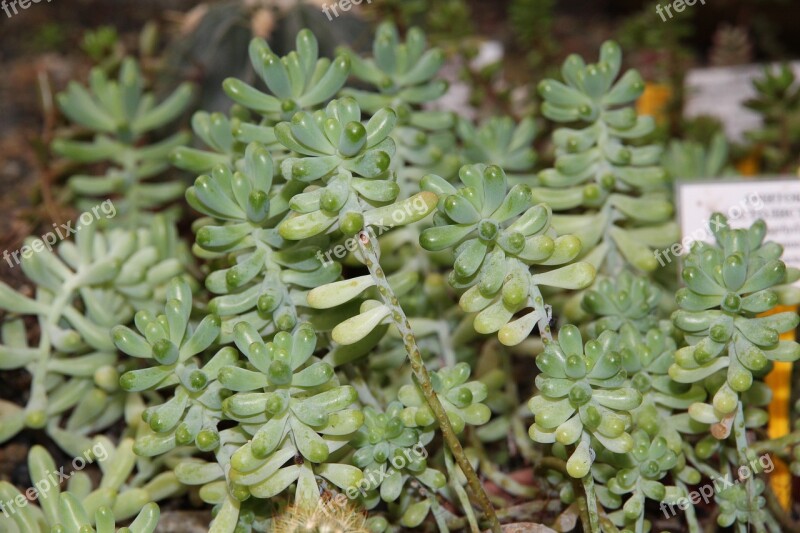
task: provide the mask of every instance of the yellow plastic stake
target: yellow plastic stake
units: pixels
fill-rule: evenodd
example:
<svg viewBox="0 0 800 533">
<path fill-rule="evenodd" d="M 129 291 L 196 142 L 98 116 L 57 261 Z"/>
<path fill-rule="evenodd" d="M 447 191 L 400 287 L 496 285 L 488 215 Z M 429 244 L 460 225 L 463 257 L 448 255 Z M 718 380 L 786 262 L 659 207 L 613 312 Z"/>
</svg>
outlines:
<svg viewBox="0 0 800 533">
<path fill-rule="evenodd" d="M 773 396 L 768 408 L 769 418 L 768 435 L 771 440 L 784 436 L 790 432 L 790 407 L 792 362 L 775 362 L 773 369 L 765 378 L 765 383 L 773 391 Z M 785 509 L 789 510 L 791 502 L 791 476 L 787 465 L 782 461 L 776 458 L 774 460 L 775 467 L 771 474 L 770 484 L 778 500 Z M 764 315 L 766 315 L 789 311 L 797 312 L 798 306 L 778 306 Z M 795 340 L 795 330 L 781 334 L 781 340 Z"/>
</svg>

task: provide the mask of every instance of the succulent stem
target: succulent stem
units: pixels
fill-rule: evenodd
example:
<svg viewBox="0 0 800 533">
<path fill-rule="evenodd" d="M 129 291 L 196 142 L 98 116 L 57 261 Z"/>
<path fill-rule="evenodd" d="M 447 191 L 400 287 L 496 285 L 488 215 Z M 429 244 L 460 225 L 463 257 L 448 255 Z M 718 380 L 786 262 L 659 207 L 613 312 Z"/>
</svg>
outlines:
<svg viewBox="0 0 800 533">
<path fill-rule="evenodd" d="M 760 442 L 755 443 L 751 446 L 754 453 L 759 454 L 765 452 L 781 453 L 787 447 L 800 443 L 800 430 L 797 430 L 781 437 Z"/>
<path fill-rule="evenodd" d="M 689 533 L 701 533 L 701 529 L 699 524 L 694 510 L 694 506 L 690 505 L 685 511 L 686 520 L 688 528 Z M 689 490 L 685 484 L 677 479 L 676 484 L 685 494 L 689 494 Z"/>
<path fill-rule="evenodd" d="M 741 400 L 738 404 L 733 426 L 733 430 L 739 463 L 741 465 L 746 465 L 749 463 L 748 454 L 748 445 L 742 403 Z M 750 475 L 746 481 L 746 488 L 748 496 L 748 502 L 755 502 L 755 489 L 753 481 L 754 476 Z M 765 531 L 764 523 L 755 512 L 751 517 L 753 525 L 755 526 L 756 531 L 760 533 Z"/>
<path fill-rule="evenodd" d="M 390 315 L 403 341 L 413 372 L 419 383 L 422 393 L 435 416 L 444 438 L 457 463 L 466 477 L 469 485 L 490 523 L 493 532 L 500 533 L 501 528 L 494 509 L 476 473 L 466 456 L 460 442 L 451 425 L 446 412 L 434 390 L 410 324 L 379 263 L 377 239 L 369 232 L 360 231 L 357 241 L 366 265 L 378 288 L 382 302 L 391 310 Z"/>
<path fill-rule="evenodd" d="M 591 469 L 588 474 L 581 479 L 586 496 L 587 510 L 589 518 L 591 533 L 599 533 L 600 531 L 598 507 L 594 487 L 594 482 Z"/>
<path fill-rule="evenodd" d="M 531 292 L 531 296 L 532 304 L 539 316 L 538 325 L 540 336 L 545 343 L 552 341 L 552 333 L 550 327 L 550 321 L 552 314 L 550 306 L 545 304 L 544 300 L 538 285 L 532 283 Z"/>
</svg>

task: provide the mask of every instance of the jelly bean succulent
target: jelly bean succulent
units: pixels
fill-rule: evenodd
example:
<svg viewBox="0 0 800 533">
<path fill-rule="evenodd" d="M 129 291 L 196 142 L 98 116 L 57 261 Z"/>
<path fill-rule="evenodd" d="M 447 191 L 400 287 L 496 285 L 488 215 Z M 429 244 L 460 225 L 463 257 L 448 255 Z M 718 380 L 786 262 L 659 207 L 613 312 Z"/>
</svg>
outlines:
<svg viewBox="0 0 800 533">
<path fill-rule="evenodd" d="M 90 73 L 89 90 L 74 82 L 58 100 L 81 137 L 57 140 L 52 149 L 75 163 L 107 163 L 106 175 L 77 174 L 66 181 L 78 209 L 99 198 L 120 209 L 55 246 L 44 238 L 27 240 L 20 266 L 34 288 L 29 293 L 0 283 L 0 369 L 32 376 L 22 400 L 0 399 L 0 442 L 41 434 L 75 458 L 101 444 L 108 453 L 97 490 L 80 471 L 39 501 L 0 519 L 1 531 L 156 531 L 157 501 L 178 496 L 211 510 L 211 533 L 286 531 L 337 526 L 368 531 L 501 531 L 501 522 L 540 507 L 542 520 L 563 509 L 558 530 L 577 512 L 583 531 L 646 531 L 660 527 L 653 505 L 675 505 L 704 479 L 715 479 L 753 460 L 753 449 L 798 454 L 796 432 L 776 440 L 762 436 L 772 394 L 764 379 L 772 364 L 800 359 L 799 344 L 778 337 L 799 325 L 796 311 L 766 314 L 791 297 L 800 272 L 784 265 L 781 246 L 765 241 L 765 224 L 733 230 L 720 215 L 711 220 L 716 244 L 696 243 L 683 263 L 683 289 L 672 288 L 652 252 L 678 240 L 661 148 L 648 142 L 654 123 L 633 110 L 645 84 L 634 70 L 619 76 L 623 57 L 616 43 L 603 44 L 597 65 L 571 55 L 562 68 L 563 81 L 541 82 L 542 116 L 560 126 L 553 132 L 554 168 L 543 168 L 533 144 L 539 117 L 488 117 L 479 123 L 438 107 L 449 85 L 437 75 L 447 58 L 444 49 L 429 48 L 422 30 L 379 25 L 369 57 L 344 47 L 328 59 L 310 30 L 299 31 L 294 49 L 281 57 L 260 37 L 249 43 L 250 80 L 226 79 L 222 90 L 234 102 L 227 113 L 195 110 L 190 122 L 199 144 L 191 146 L 176 124 L 191 99 L 188 84 L 158 105 L 133 60 Z M 761 473 L 717 495 L 719 525 L 777 530 L 770 489 Z M 56 462 L 37 445 L 27 461 L 36 487 Z M 701 531 L 699 515 L 688 511 L 665 527 Z M 170 164 L 193 174 L 193 183 L 163 180 Z M 24 497 L 12 485 L 0 481 L 0 505 Z M 706 169 L 723 169 L 718 148 L 706 159 Z M 194 216 L 173 205 L 182 194 Z M 516 502 L 501 514 L 494 510 L 497 501 Z"/>
<path fill-rule="evenodd" d="M 447 81 L 435 78 L 445 60 L 444 51 L 438 48 L 427 49 L 426 35 L 418 28 L 410 28 L 403 43 L 397 28 L 389 22 L 380 25 L 374 38 L 371 58 L 364 58 L 348 49 L 341 50 L 350 58 L 353 76 L 373 87 L 375 91 L 351 88 L 343 89 L 342 94 L 353 97 L 371 115 L 384 108 L 391 108 L 397 116 L 397 126 L 390 135 L 398 148 L 392 167 L 397 173 L 400 187 L 407 194 L 425 173 L 434 172 L 449 176 L 457 172 L 459 159 L 455 153 L 456 141 L 454 129 L 456 125 L 456 115 L 450 112 L 430 109 L 430 105 L 436 102 L 444 96 L 448 88 Z"/>
<path fill-rule="evenodd" d="M 704 423 L 716 423 L 735 412 L 740 405 L 739 395 L 750 389 L 755 379 L 762 377 L 767 372 L 772 361 L 796 361 L 800 356 L 800 345 L 793 341 L 779 339 L 780 334 L 798 327 L 798 314 L 793 312 L 784 312 L 762 317 L 756 315 L 771 310 L 779 300 L 772 288 L 786 281 L 788 275 L 796 278 L 795 269 L 788 269 L 780 259 L 783 247 L 773 242 L 764 242 L 767 227 L 762 220 L 745 229 L 731 229 L 722 215 L 717 214 L 711 220 L 710 227 L 717 244 L 696 243 L 687 257 L 682 274 L 687 286 L 676 293 L 676 300 L 681 309 L 673 314 L 674 324 L 686 333 L 689 345 L 677 351 L 669 373 L 674 380 L 684 383 L 697 383 L 718 373 L 724 373 L 726 377 L 714 394 L 712 404 L 696 404 L 689 410 L 692 417 Z"/>
<path fill-rule="evenodd" d="M 478 312 L 473 326 L 480 333 L 497 333 L 502 343 L 509 345 L 519 344 L 538 323 L 542 334 L 549 334 L 549 312 L 541 295 L 540 286 L 577 289 L 587 287 L 594 279 L 595 269 L 589 263 L 581 262 L 550 269 L 571 262 L 581 251 L 580 239 L 571 235 L 557 235 L 550 227 L 552 213 L 546 204 L 534 205 L 530 187 L 521 183 L 508 190 L 506 174 L 498 166 L 470 165 L 460 168 L 459 177 L 463 185 L 458 189 L 439 176 L 431 175 L 424 177 L 421 186 L 439 196 L 438 212 L 434 219 L 434 226 L 423 231 L 420 236 L 420 244 L 427 250 L 434 251 L 455 248 L 454 269 L 448 279 L 452 287 L 465 290 L 459 303 L 466 312 Z M 530 310 L 512 322 L 513 315 L 525 309 Z"/>
<path fill-rule="evenodd" d="M 661 149 L 658 145 L 634 145 L 630 143 L 647 135 L 655 128 L 652 116 L 638 116 L 632 105 L 644 91 L 644 82 L 637 71 L 629 70 L 617 79 L 621 69 L 622 55 L 617 43 L 607 42 L 602 45 L 598 64 L 587 64 L 577 55 L 570 56 L 562 66 L 563 82 L 548 79 L 540 83 L 539 92 L 543 99 L 542 113 L 555 122 L 588 124 L 583 129 L 561 128 L 554 132 L 552 140 L 556 148 L 555 166 L 538 174 L 539 186 L 532 189 L 535 201 L 546 202 L 557 212 L 583 207 L 582 214 L 555 216 L 553 224 L 558 231 L 577 234 L 583 244 L 582 256 L 602 272 L 614 276 L 627 266 L 639 272 L 656 270 L 658 264 L 650 249 L 670 244 L 678 239 L 677 227 L 672 220 L 673 208 L 668 196 L 666 174 L 660 165 Z"/>
<path fill-rule="evenodd" d="M 353 463 L 364 471 L 364 479 L 368 481 L 375 480 L 375 484 L 370 483 L 369 492 L 361 493 L 370 506 L 369 500 L 374 500 L 373 507 L 377 502 L 377 494 L 382 501 L 390 502 L 397 500 L 409 479 L 414 479 L 434 490 L 443 488 L 447 480 L 445 475 L 436 469 L 427 466 L 427 451 L 422 444 L 431 441 L 433 432 L 425 432 L 415 427 L 416 421 L 409 427 L 403 423 L 406 416 L 403 406 L 400 402 L 392 402 L 383 413 L 369 406 L 364 407 L 364 424 L 352 442 L 357 449 L 353 457 Z M 389 472 L 385 477 L 381 472 Z"/>
<path fill-rule="evenodd" d="M 31 477 L 31 487 L 26 493 L 33 492 L 41 506 L 29 504 L 23 495 L 12 485 L 5 481 L 0 482 L 0 498 L 5 506 L 3 510 L 8 516 L 4 523 L 4 531 L 11 533 L 65 533 L 75 531 L 96 531 L 100 533 L 151 533 L 155 531 L 159 520 L 159 507 L 153 500 L 173 495 L 181 488 L 171 473 L 166 477 L 155 478 L 142 487 L 128 487 L 125 481 L 134 467 L 135 459 L 131 439 L 123 440 L 116 449 L 106 440 L 101 439 L 78 457 L 85 464 L 97 461 L 104 472 L 99 487 L 93 490 L 91 478 L 83 471 L 74 471 L 64 475 L 63 468 L 57 469 L 53 457 L 41 446 L 37 445 L 31 448 L 28 457 L 28 467 Z M 64 492 L 59 484 L 61 475 L 68 479 Z M 124 521 L 130 525 L 117 529 L 117 521 Z"/>
<path fill-rule="evenodd" d="M 55 140 L 52 147 L 55 152 L 73 161 L 85 164 L 107 162 L 111 164 L 102 176 L 79 174 L 70 177 L 68 183 L 70 189 L 77 196 L 76 205 L 79 209 L 88 209 L 97 204 L 97 198 L 114 196 L 119 214 L 116 225 L 127 224 L 135 227 L 160 208 L 182 197 L 186 185 L 179 179 L 169 181 L 156 179 L 169 169 L 169 155 L 172 150 L 187 143 L 191 139 L 186 132 L 178 132 L 153 144 L 143 144 L 146 134 L 174 121 L 184 113 L 192 99 L 193 87 L 186 82 L 161 102 L 157 102 L 154 94 L 145 90 L 146 83 L 139 66 L 133 58 L 126 58 L 119 70 L 118 80 L 109 79 L 103 68 L 95 67 L 89 75 L 89 90 L 76 82 L 71 82 L 64 93 L 58 94 L 58 103 L 65 116 L 95 136 L 91 141 L 62 138 Z M 175 219 L 179 214 L 180 208 L 176 207 L 167 212 Z"/>
<path fill-rule="evenodd" d="M 531 438 L 538 442 L 575 445 L 575 450 L 567 462 L 567 472 L 576 479 L 586 476 L 593 462 L 592 437 L 605 448 L 616 453 L 629 453 L 633 448 L 633 440 L 629 432 L 632 422 L 629 412 L 642 404 L 641 392 L 624 385 L 628 374 L 622 367 L 622 356 L 615 350 L 616 334 L 606 331 L 596 339 L 590 340 L 584 345 L 580 331 L 574 325 L 566 325 L 559 330 L 558 340 L 547 343 L 544 350 L 535 361 L 541 372 L 535 380 L 539 393 L 530 400 L 528 405 L 536 419 L 530 430 Z"/>
</svg>

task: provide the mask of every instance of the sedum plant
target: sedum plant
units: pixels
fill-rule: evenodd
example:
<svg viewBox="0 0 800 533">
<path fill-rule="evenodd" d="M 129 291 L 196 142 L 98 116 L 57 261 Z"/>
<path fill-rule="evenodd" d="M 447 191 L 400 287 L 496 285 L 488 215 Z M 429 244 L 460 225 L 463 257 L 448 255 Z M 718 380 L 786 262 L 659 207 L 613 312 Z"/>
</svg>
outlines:
<svg viewBox="0 0 800 533">
<path fill-rule="evenodd" d="M 648 531 L 662 526 L 652 508 L 679 505 L 703 479 L 718 479 L 753 461 L 755 450 L 797 454 L 797 437 L 762 438 L 771 392 L 762 380 L 773 362 L 800 358 L 798 344 L 777 338 L 799 324 L 796 312 L 767 315 L 799 275 L 781 261 L 782 247 L 765 241 L 763 222 L 741 231 L 714 217 L 716 244 L 696 244 L 682 268 L 686 288 L 674 291 L 659 284 L 651 248 L 667 246 L 677 238 L 667 180 L 681 169 L 719 169 L 721 140 L 706 155 L 676 144 L 663 160 L 660 147 L 644 141 L 654 124 L 632 108 L 644 85 L 636 71 L 621 74 L 620 47 L 606 42 L 595 65 L 571 55 L 562 68 L 563 82 L 547 79 L 539 85 L 544 117 L 561 125 L 553 132 L 554 168 L 537 167 L 535 118 L 490 117 L 478 124 L 435 109 L 448 87 L 437 75 L 446 58 L 415 28 L 404 34 L 387 22 L 378 28 L 369 58 L 342 48 L 335 58 L 324 58 L 311 31 L 299 31 L 293 50 L 280 57 L 260 38 L 248 47 L 256 84 L 229 78 L 222 87 L 233 103 L 228 113 L 196 111 L 190 122 L 203 147 L 189 147 L 183 133 L 149 146 L 150 133 L 167 129 L 189 101 L 186 85 L 157 106 L 132 62 L 122 64 L 116 81 L 94 70 L 87 90 L 72 84 L 60 101 L 67 117 L 96 134 L 94 142 L 58 140 L 53 149 L 78 162 L 111 161 L 106 176 L 77 176 L 67 183 L 83 200 L 113 196 L 123 215 L 103 228 L 84 227 L 70 240 L 27 257 L 21 267 L 37 288 L 27 296 L 1 284 L 0 369 L 25 369 L 33 377 L 24 405 L 0 401 L 0 441 L 14 439 L 23 429 L 44 431 L 64 452 L 76 455 L 100 443 L 110 452 L 96 491 L 82 472 L 13 516 L 13 531 L 155 531 L 160 500 L 188 493 L 188 501 L 211 508 L 211 533 L 283 531 L 335 527 L 374 531 L 498 531 L 520 517 L 545 522 L 561 510 L 556 530 L 579 517 L 583 531 Z M 716 496 L 718 525 L 774 531 L 785 518 L 767 506 L 772 490 L 759 473 Z M 180 193 L 199 217 L 183 225 L 194 234 L 193 244 L 173 225 L 182 211 L 168 208 Z M 28 458 L 34 483 L 56 464 L 42 449 L 34 446 Z M 167 161 L 196 175 L 192 184 L 148 181 L 166 170 Z M 699 514 L 689 509 L 667 526 L 701 532 Z M 0 494 L 5 502 L 20 493 L 3 481 Z M 496 511 L 497 499 L 520 503 Z"/>
<path fill-rule="evenodd" d="M 183 84 L 161 102 L 157 102 L 153 93 L 145 91 L 145 82 L 137 62 L 128 57 L 120 65 L 118 79 L 109 79 L 103 69 L 96 67 L 89 75 L 89 91 L 76 82 L 71 82 L 66 91 L 58 95 L 58 103 L 64 114 L 72 121 L 94 135 L 91 141 L 60 138 L 53 142 L 54 151 L 72 161 L 87 164 L 106 162 L 110 165 L 102 176 L 82 174 L 70 176 L 68 186 L 76 196 L 76 207 L 85 210 L 97 204 L 97 199 L 111 196 L 117 198 L 118 218 L 117 225 L 137 226 L 146 223 L 152 212 L 169 204 L 183 195 L 186 185 L 180 180 L 154 180 L 169 168 L 169 155 L 172 150 L 189 142 L 189 136 L 184 132 L 178 132 L 153 144 L 143 144 L 149 132 L 159 129 L 180 117 L 191 101 L 193 89 L 189 83 Z M 173 219 L 180 213 L 173 208 L 168 212 Z"/>
<path fill-rule="evenodd" d="M 3 509 L 10 516 L 4 520 L 4 531 L 11 533 L 41 533 L 89 531 L 100 533 L 151 533 L 156 530 L 160 513 L 158 505 L 151 500 L 174 494 L 181 486 L 165 478 L 156 478 L 142 488 L 125 487 L 125 481 L 134 465 L 135 461 L 131 440 L 125 440 L 111 453 L 105 448 L 113 446 L 107 441 L 100 439 L 84 453 L 84 464 L 97 460 L 103 470 L 103 476 L 99 487 L 93 490 L 91 478 L 80 470 L 65 475 L 69 478 L 65 491 L 61 491 L 56 474 L 64 469 L 57 470 L 52 456 L 39 444 L 31 448 L 28 458 L 28 465 L 31 475 L 31 489 L 40 502 L 40 506 L 29 504 L 21 493 L 12 485 L 5 481 L 0 482 L 0 498 L 8 508 Z M 117 528 L 117 520 L 130 522 L 127 526 Z M 25 504 L 15 509 L 13 502 L 19 504 L 20 500 Z"/>
<path fill-rule="evenodd" d="M 543 299 L 539 286 L 579 289 L 587 286 L 594 280 L 595 268 L 584 261 L 553 269 L 547 268 L 571 262 L 581 251 L 580 239 L 571 235 L 558 235 L 550 226 L 552 214 L 548 205 L 534 203 L 531 188 L 523 183 L 508 190 L 506 174 L 498 166 L 472 165 L 460 168 L 459 178 L 463 185 L 457 189 L 441 177 L 433 175 L 425 176 L 421 186 L 439 196 L 438 212 L 432 228 L 425 229 L 420 236 L 420 245 L 431 251 L 455 248 L 454 269 L 448 279 L 452 287 L 465 290 L 459 302 L 464 311 L 476 313 L 474 327 L 478 333 L 498 333 L 499 340 L 507 345 L 519 344 L 538 323 L 540 335 L 549 335 L 550 312 Z M 513 316 L 524 309 L 530 310 L 512 322 Z"/>
<path fill-rule="evenodd" d="M 797 277 L 797 269 L 788 269 L 780 259 L 783 247 L 773 242 L 764 242 L 766 225 L 760 220 L 747 229 L 731 229 L 722 215 L 716 214 L 709 225 L 717 244 L 696 243 L 687 257 L 682 276 L 687 285 L 675 295 L 680 309 L 673 316 L 674 324 L 686 333 L 688 345 L 677 352 L 669 374 L 678 382 L 695 383 L 722 371 L 726 377 L 714 394 L 712 404 L 693 404 L 689 412 L 692 417 L 704 423 L 716 423 L 733 416 L 741 417 L 740 394 L 748 391 L 757 377 L 761 377 L 772 361 L 794 361 L 800 358 L 800 345 L 793 341 L 780 341 L 778 335 L 798 327 L 798 313 L 786 312 L 759 318 L 757 314 L 771 310 L 778 302 L 777 294 L 770 289 L 785 282 L 788 274 L 793 279 Z"/>
<path fill-rule="evenodd" d="M 579 56 L 571 55 L 562 66 L 563 82 L 545 79 L 538 87 L 543 100 L 542 111 L 545 117 L 560 123 L 578 123 L 586 126 L 580 129 L 561 127 L 551 137 L 556 150 L 555 166 L 538 173 L 539 187 L 533 188 L 534 200 L 548 203 L 555 212 L 581 208 L 581 213 L 555 216 L 553 222 L 558 231 L 577 234 L 583 244 L 582 257 L 605 274 L 616 275 L 625 267 L 640 272 L 650 272 L 658 268 L 652 249 L 675 241 L 678 237 L 677 227 L 672 220 L 673 209 L 668 197 L 666 173 L 660 166 L 661 148 L 656 145 L 633 145 L 632 141 L 639 140 L 654 130 L 653 117 L 639 116 L 631 105 L 644 91 L 644 82 L 636 70 L 628 70 L 618 80 L 623 56 L 617 43 L 607 42 L 602 45 L 598 64 L 587 64 Z"/>
</svg>

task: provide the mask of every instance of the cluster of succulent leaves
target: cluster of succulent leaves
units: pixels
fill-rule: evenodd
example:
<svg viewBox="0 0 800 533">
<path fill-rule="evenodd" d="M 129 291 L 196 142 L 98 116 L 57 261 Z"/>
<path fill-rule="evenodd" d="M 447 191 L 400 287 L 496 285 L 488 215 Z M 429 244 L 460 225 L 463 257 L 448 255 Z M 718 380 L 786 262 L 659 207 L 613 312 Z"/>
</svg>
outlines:
<svg viewBox="0 0 800 533">
<path fill-rule="evenodd" d="M 136 486 L 129 481 L 136 462 L 132 439 L 123 439 L 116 448 L 110 440 L 99 436 L 90 449 L 102 449 L 103 453 L 92 455 L 81 452 L 78 456 L 86 463 L 97 462 L 103 474 L 98 487 L 93 489 L 92 479 L 88 474 L 80 470 L 69 473 L 65 492 L 61 490 L 55 461 L 43 446 L 35 445 L 30 449 L 27 464 L 31 479 L 31 488 L 39 501 L 41 506 L 30 505 L 16 487 L 5 481 L 0 482 L 0 497 L 8 508 L 3 510 L 9 515 L 4 522 L 4 531 L 11 533 L 39 533 L 85 531 L 95 531 L 99 533 L 151 533 L 156 530 L 160 514 L 158 505 L 154 501 L 174 496 L 183 489 L 172 471 L 156 477 L 142 486 Z M 130 525 L 117 529 L 116 521 L 125 522 Z"/>
<path fill-rule="evenodd" d="M 119 69 L 118 80 L 110 79 L 103 69 L 96 67 L 90 72 L 88 89 L 74 81 L 69 84 L 67 90 L 58 96 L 58 103 L 65 116 L 85 130 L 79 133 L 91 139 L 59 138 L 53 144 L 53 151 L 71 161 L 86 164 L 103 162 L 108 164 L 103 176 L 78 174 L 69 177 L 68 186 L 76 198 L 74 207 L 86 210 L 99 203 L 98 197 L 115 199 L 119 218 L 124 219 L 130 228 L 141 225 L 152 212 L 181 198 L 185 191 L 185 184 L 179 179 L 158 179 L 170 168 L 169 155 L 174 149 L 187 143 L 191 137 L 187 132 L 179 132 L 158 141 L 146 144 L 148 133 L 174 122 L 184 113 L 191 101 L 193 90 L 191 84 L 185 83 L 159 103 L 154 94 L 145 90 L 145 80 L 136 61 L 130 57 L 125 59 Z M 165 213 L 175 220 L 182 211 L 177 205 Z"/>
<path fill-rule="evenodd" d="M 770 66 L 764 69 L 763 76 L 752 82 L 757 95 L 743 103 L 746 107 L 759 114 L 763 121 L 761 128 L 746 132 L 747 138 L 760 154 L 765 171 L 774 172 L 791 172 L 797 163 L 796 151 L 800 129 L 800 93 L 795 74 L 788 63 L 774 69 Z"/>
<path fill-rule="evenodd" d="M 718 172 L 725 147 L 716 142 L 708 155 L 677 144 L 663 160 L 660 146 L 641 143 L 654 124 L 633 110 L 644 83 L 634 70 L 619 76 L 623 59 L 616 43 L 604 43 L 597 65 L 572 55 L 562 67 L 563 82 L 548 79 L 539 86 L 544 117 L 566 126 L 554 131 L 555 167 L 536 169 L 534 118 L 491 117 L 479 124 L 428 107 L 448 91 L 437 75 L 446 57 L 413 28 L 402 38 L 392 23 L 379 26 L 369 58 L 343 48 L 334 59 L 320 57 L 317 40 L 308 29 L 297 34 L 296 49 L 280 58 L 261 38 L 252 40 L 248 54 L 262 88 L 231 78 L 222 87 L 234 103 L 228 114 L 196 111 L 190 123 L 205 148 L 190 147 L 182 132 L 148 146 L 149 133 L 174 123 L 189 103 L 188 85 L 157 105 L 133 60 L 123 61 L 116 81 L 97 68 L 90 76 L 89 90 L 72 83 L 59 100 L 65 115 L 95 137 L 90 141 L 58 140 L 53 150 L 76 163 L 106 163 L 103 176 L 75 175 L 68 182 L 80 210 L 109 197 L 121 215 L 85 227 L 52 251 L 44 244 L 21 263 L 36 288 L 31 297 L 0 284 L 0 308 L 7 312 L 0 347 L 0 369 L 25 369 L 33 376 L 26 406 L 0 401 L 0 442 L 26 429 L 43 429 L 66 452 L 76 456 L 100 442 L 114 451 L 98 490 L 76 473 L 66 490 L 14 516 L 18 531 L 114 531 L 116 520 L 132 520 L 130 532 L 152 532 L 159 515 L 154 502 L 188 489 L 212 507 L 211 532 L 269 531 L 278 510 L 289 504 L 312 509 L 330 491 L 345 493 L 370 512 L 370 531 L 389 531 L 463 519 L 476 521 L 449 450 L 437 435 L 445 424 L 466 443 L 475 437 L 494 447 L 525 418 L 503 392 L 510 364 L 475 372 L 500 345 L 523 347 L 537 328 L 544 347 L 536 357 L 529 437 L 564 465 L 560 479 L 564 503 L 576 498 L 570 480 L 582 478 L 591 528 L 597 525 L 600 504 L 615 527 L 646 531 L 645 501 L 674 503 L 704 476 L 747 463 L 745 429 L 764 426 L 769 390 L 762 381 L 773 362 L 799 359 L 800 345 L 777 337 L 798 325 L 796 312 L 760 317 L 777 305 L 782 286 L 800 275 L 780 262 L 782 247 L 765 241 L 762 221 L 745 230 L 731 229 L 719 215 L 711 221 L 717 245 L 697 243 L 686 258 L 682 288 L 673 300 L 652 278 L 657 266 L 652 252 L 677 240 L 668 178 Z M 763 508 L 761 478 L 717 494 L 720 524 L 775 521 Z M 182 210 L 170 207 L 180 195 L 201 216 L 194 221 L 192 254 L 175 227 Z M 54 461 L 37 447 L 29 454 L 34 484 Z M 164 174 L 170 164 L 196 175 L 194 182 L 149 180 Z M 124 420 L 118 447 L 101 433 Z M 551 328 L 553 316 L 581 320 L 560 326 L 555 340 Z M 0 484 L 4 502 L 17 496 L 10 484 Z M 437 397 L 447 422 L 437 415 L 430 397 Z"/>
<path fill-rule="evenodd" d="M 580 256 L 604 273 L 615 276 L 627 265 L 640 272 L 651 272 L 658 266 L 651 250 L 675 241 L 679 234 L 672 219 L 673 207 L 669 200 L 667 175 L 660 165 L 661 147 L 657 145 L 632 145 L 630 141 L 640 139 L 654 130 L 653 117 L 638 115 L 632 105 L 644 91 L 644 82 L 637 71 L 629 70 L 619 77 L 622 61 L 621 51 L 617 43 L 607 42 L 602 45 L 598 64 L 587 64 L 577 55 L 569 56 L 562 68 L 563 82 L 549 79 L 539 83 L 539 92 L 544 101 L 541 108 L 544 116 L 556 122 L 586 124 L 580 129 L 565 127 L 555 131 L 552 138 L 556 151 L 555 167 L 539 172 L 539 186 L 533 189 L 534 200 L 547 203 L 556 213 L 581 208 L 580 214 L 555 215 L 553 225 L 560 232 L 576 234 L 584 245 Z"/>
</svg>

